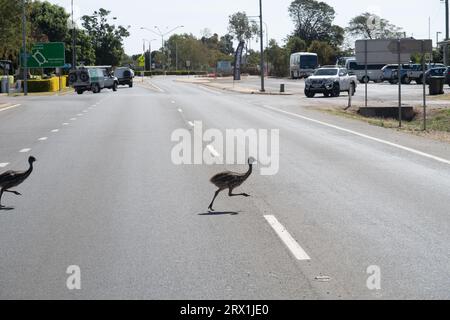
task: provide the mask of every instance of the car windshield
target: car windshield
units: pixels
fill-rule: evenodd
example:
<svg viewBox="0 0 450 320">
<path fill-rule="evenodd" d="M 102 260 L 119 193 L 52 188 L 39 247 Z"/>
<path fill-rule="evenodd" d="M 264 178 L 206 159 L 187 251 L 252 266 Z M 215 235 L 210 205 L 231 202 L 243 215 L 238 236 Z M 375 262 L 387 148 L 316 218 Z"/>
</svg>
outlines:
<svg viewBox="0 0 450 320">
<path fill-rule="evenodd" d="M 338 69 L 320 69 L 316 71 L 314 75 L 317 76 L 334 76 L 338 74 Z"/>
</svg>

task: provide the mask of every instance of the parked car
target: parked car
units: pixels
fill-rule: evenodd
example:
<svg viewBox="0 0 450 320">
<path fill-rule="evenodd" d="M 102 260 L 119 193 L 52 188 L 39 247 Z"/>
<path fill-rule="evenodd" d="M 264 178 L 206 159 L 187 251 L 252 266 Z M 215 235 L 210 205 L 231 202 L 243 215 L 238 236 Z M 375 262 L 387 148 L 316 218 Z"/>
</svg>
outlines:
<svg viewBox="0 0 450 320">
<path fill-rule="evenodd" d="M 423 68 L 421 64 L 413 64 L 408 72 L 408 77 L 410 81 L 414 81 L 418 84 L 422 84 L 423 82 Z M 442 64 L 432 63 L 430 64 L 426 64 L 425 69 L 426 70 L 433 69 L 431 68 L 435 68 L 446 67 Z"/>
<path fill-rule="evenodd" d="M 127 67 L 119 67 L 114 70 L 114 76 L 118 78 L 119 85 L 128 85 L 130 88 L 133 87 L 133 79 L 135 75 L 134 71 L 131 69 Z"/>
<path fill-rule="evenodd" d="M 396 64 L 389 64 L 382 68 L 383 76 L 383 81 L 389 81 L 389 83 L 393 84 L 397 84 L 398 82 L 398 73 L 397 68 L 398 70 L 398 65 Z M 401 78 L 403 83 L 407 83 L 403 81 L 409 81 L 408 84 L 410 83 L 409 79 L 407 79 L 408 72 L 411 68 L 411 65 L 407 64 L 403 64 L 401 74 L 402 78 Z"/>
<path fill-rule="evenodd" d="M 69 85 L 75 89 L 78 94 L 82 94 L 86 91 L 91 91 L 94 93 L 99 93 L 103 88 L 111 89 L 116 92 L 119 84 L 118 80 L 113 74 L 110 70 L 110 66 L 104 66 L 102 67 L 81 67 L 75 70 L 72 70 L 69 74 Z"/>
<path fill-rule="evenodd" d="M 450 86 L 450 66 L 448 67 L 447 68 L 444 74 L 444 75 L 446 79 L 446 83 Z"/>
<path fill-rule="evenodd" d="M 315 71 L 316 72 L 305 81 L 305 96 L 312 99 L 317 93 L 322 93 L 326 97 L 338 97 L 343 91 L 350 93 L 350 89 L 355 94 L 357 86 L 357 77 L 354 75 L 350 75 L 347 69 L 334 66 L 325 66 Z"/>
<path fill-rule="evenodd" d="M 438 68 L 433 68 L 428 70 L 425 74 L 425 82 L 428 86 L 430 77 L 444 77 L 446 72 L 448 68 L 446 67 L 440 67 Z"/>
</svg>

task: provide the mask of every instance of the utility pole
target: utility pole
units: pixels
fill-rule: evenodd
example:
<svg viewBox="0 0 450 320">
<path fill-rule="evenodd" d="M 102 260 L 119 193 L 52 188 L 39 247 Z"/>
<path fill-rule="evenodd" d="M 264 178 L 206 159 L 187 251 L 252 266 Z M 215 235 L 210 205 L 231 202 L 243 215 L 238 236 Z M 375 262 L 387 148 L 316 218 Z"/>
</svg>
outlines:
<svg viewBox="0 0 450 320">
<path fill-rule="evenodd" d="M 261 56 L 260 58 L 261 78 L 261 92 L 265 92 L 264 73 L 264 49 L 263 30 L 263 21 L 262 0 L 259 0 L 260 10 L 260 17 L 259 15 L 260 21 L 260 52 Z"/>
<path fill-rule="evenodd" d="M 446 10 L 445 8 L 446 20 L 446 36 L 445 40 L 449 40 L 450 38 L 449 31 L 450 33 L 449 18 L 449 0 L 445 0 L 445 4 Z"/>
<path fill-rule="evenodd" d="M 75 70 L 76 68 L 76 30 L 74 20 L 74 5 L 73 0 L 71 0 L 71 6 L 72 24 L 72 69 Z"/>
<path fill-rule="evenodd" d="M 23 71 L 23 83 L 24 95 L 27 96 L 28 94 L 28 84 L 27 79 L 28 75 L 27 60 L 28 59 L 26 47 L 26 0 L 22 0 L 23 9 L 22 16 L 22 27 L 23 47 L 22 63 Z"/>
</svg>

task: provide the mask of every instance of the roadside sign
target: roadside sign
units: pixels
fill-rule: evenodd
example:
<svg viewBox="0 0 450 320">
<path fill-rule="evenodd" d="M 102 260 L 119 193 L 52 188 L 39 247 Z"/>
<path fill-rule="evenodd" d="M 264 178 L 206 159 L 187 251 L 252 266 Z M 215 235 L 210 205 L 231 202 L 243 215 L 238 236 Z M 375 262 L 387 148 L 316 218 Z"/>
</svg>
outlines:
<svg viewBox="0 0 450 320">
<path fill-rule="evenodd" d="M 422 45 L 424 46 L 423 50 L 425 53 L 432 52 L 432 40 L 400 39 L 400 53 L 399 50 L 399 40 L 393 39 L 389 39 L 387 40 L 358 40 L 355 45 L 356 55 L 356 60 L 358 65 L 373 64 L 398 64 L 400 58 L 400 63 L 404 64 L 410 62 L 411 54 L 422 52 Z"/>
<path fill-rule="evenodd" d="M 138 58 L 138 66 L 141 67 L 145 67 L 145 57 L 146 56 L 142 55 Z"/>
<path fill-rule="evenodd" d="M 32 48 L 30 53 L 27 57 L 27 68 L 57 68 L 64 67 L 65 63 L 65 44 L 61 42 L 54 42 L 50 43 L 36 43 Z"/>
</svg>

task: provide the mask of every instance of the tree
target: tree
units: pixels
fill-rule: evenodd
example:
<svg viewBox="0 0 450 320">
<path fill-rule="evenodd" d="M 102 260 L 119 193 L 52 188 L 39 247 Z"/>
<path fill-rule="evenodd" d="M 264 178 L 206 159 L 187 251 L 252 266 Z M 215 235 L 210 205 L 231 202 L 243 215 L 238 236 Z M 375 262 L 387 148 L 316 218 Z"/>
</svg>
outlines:
<svg viewBox="0 0 450 320">
<path fill-rule="evenodd" d="M 333 46 L 339 46 L 342 42 L 344 38 L 344 30 L 341 28 L 333 24 L 335 16 L 335 12 L 334 8 L 324 2 L 319 2 L 315 0 L 294 0 L 289 7 L 288 11 L 295 25 L 294 35 L 305 41 L 309 46 L 314 41 L 327 41 L 333 44 Z"/>
<path fill-rule="evenodd" d="M 271 75 L 279 77 L 283 77 L 289 74 L 289 56 L 287 53 L 285 48 L 280 47 L 274 39 L 269 41 L 267 52 L 269 62 L 272 66 L 271 71 Z"/>
<path fill-rule="evenodd" d="M 95 51 L 96 61 L 96 65 L 109 65 L 116 66 L 120 64 L 124 56 L 123 39 L 130 35 L 127 29 L 122 26 L 116 26 L 108 23 L 108 17 L 111 12 L 102 8 L 98 11 L 94 11 L 94 15 L 88 16 L 86 15 L 82 17 L 82 24 L 91 39 Z"/>
<path fill-rule="evenodd" d="M 366 12 L 351 19 L 349 26 L 345 29 L 350 35 L 356 38 L 371 39 L 384 39 L 393 38 L 397 38 L 402 29 L 392 24 L 387 20 L 382 18 L 377 15 Z"/>
<path fill-rule="evenodd" d="M 220 38 L 218 48 L 220 52 L 226 55 L 231 55 L 234 53 L 233 40 L 233 36 L 229 34 L 227 34 L 221 37 Z"/>
<path fill-rule="evenodd" d="M 48 2 L 35 1 L 30 4 L 30 15 L 29 20 L 33 30 L 33 37 L 38 41 L 61 42 L 65 41 L 68 31 L 67 21 L 70 15 L 66 13 L 64 8 L 57 5 L 52 4 Z"/>
<path fill-rule="evenodd" d="M 287 42 L 286 45 L 286 49 L 289 55 L 290 55 L 297 52 L 304 52 L 307 50 L 307 46 L 306 42 L 302 39 L 298 37 L 294 36 L 290 36 L 292 37 L 289 37 Z"/>
<path fill-rule="evenodd" d="M 18 1 L 4 0 L 0 0 L 0 58 L 9 60 L 18 61 L 19 52 L 21 47 L 21 29 L 22 3 Z"/>
<path fill-rule="evenodd" d="M 255 21 L 250 22 L 249 18 L 245 12 L 237 12 L 229 17 L 229 25 L 228 29 L 230 34 L 234 36 L 238 41 L 247 41 L 253 38 L 253 36 L 258 34 L 258 30 L 259 30 L 257 25 Z"/>
<path fill-rule="evenodd" d="M 334 65 L 336 60 L 336 51 L 331 45 L 326 42 L 320 41 L 313 41 L 308 49 L 309 52 L 313 52 L 318 54 L 319 64 L 324 65 Z"/>
</svg>

